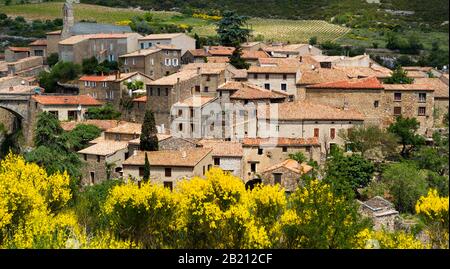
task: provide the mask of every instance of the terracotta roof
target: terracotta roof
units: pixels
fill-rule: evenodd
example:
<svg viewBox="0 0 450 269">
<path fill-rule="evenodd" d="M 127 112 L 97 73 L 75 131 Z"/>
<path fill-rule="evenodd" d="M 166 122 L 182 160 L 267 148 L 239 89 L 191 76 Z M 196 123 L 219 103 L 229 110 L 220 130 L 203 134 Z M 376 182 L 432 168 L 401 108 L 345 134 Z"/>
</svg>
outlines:
<svg viewBox="0 0 450 269">
<path fill-rule="evenodd" d="M 141 134 L 141 129 L 142 125 L 141 123 L 125 122 L 124 123 L 112 128 L 107 129 L 105 132 L 108 133 L 112 133 L 131 134 Z"/>
<path fill-rule="evenodd" d="M 165 33 L 163 34 L 151 34 L 141 38 L 138 39 L 141 40 L 149 40 L 166 39 L 171 39 L 178 36 L 183 35 L 183 33 Z"/>
<path fill-rule="evenodd" d="M 10 50 L 14 52 L 27 52 L 31 51 L 31 48 L 27 47 L 8 47 L 8 50 Z"/>
<path fill-rule="evenodd" d="M 243 138 L 242 143 L 243 147 L 256 147 L 260 146 L 271 147 L 279 146 L 277 147 L 284 146 L 303 146 L 320 145 L 318 140 L 319 139 L 315 137 L 307 138 L 295 138 L 279 137 L 265 138 L 261 138 L 257 137 L 259 138 Z"/>
<path fill-rule="evenodd" d="M 226 70 L 229 65 L 228 63 L 220 62 L 208 62 L 204 63 L 191 63 L 183 66 L 180 70 L 180 72 L 188 70 L 194 70 L 197 72 L 198 68 L 200 68 L 200 73 L 203 74 L 219 74 L 224 71 Z"/>
<path fill-rule="evenodd" d="M 180 102 L 175 103 L 174 106 L 189 107 L 201 107 L 206 104 L 216 99 L 216 97 L 206 96 L 200 96 L 197 95 L 190 97 Z"/>
<path fill-rule="evenodd" d="M 147 49 L 140 49 L 136 51 L 126 54 L 119 56 L 119 58 L 134 57 L 142 56 L 146 56 L 160 51 L 163 49 L 157 48 L 149 48 Z"/>
<path fill-rule="evenodd" d="M 222 85 L 217 89 L 218 91 L 223 90 L 229 90 L 234 91 L 229 98 L 234 99 L 245 99 L 249 100 L 262 99 L 282 99 L 288 97 L 288 94 L 280 91 L 272 90 L 267 90 L 252 84 L 241 82 L 229 81 Z"/>
<path fill-rule="evenodd" d="M 161 78 L 153 81 L 147 84 L 148 85 L 175 85 L 178 81 L 179 78 L 180 82 L 185 81 L 186 81 L 195 77 L 198 76 L 197 71 L 195 70 L 183 70 L 176 73 Z"/>
<path fill-rule="evenodd" d="M 211 55 L 217 55 L 222 56 L 220 55 L 230 56 L 232 55 L 235 49 L 234 47 L 216 46 L 210 46 L 208 50 L 208 53 Z"/>
<path fill-rule="evenodd" d="M 231 60 L 227 57 L 215 56 L 210 56 L 208 57 L 207 58 L 207 62 L 210 63 L 226 63 L 230 61 Z"/>
<path fill-rule="evenodd" d="M 205 51 L 207 50 L 201 49 L 195 49 L 193 50 L 187 50 L 195 57 L 206 57 L 211 55 Z"/>
<path fill-rule="evenodd" d="M 321 83 L 308 86 L 307 87 L 307 88 L 312 89 L 383 89 L 382 85 L 377 78 L 373 77 L 369 77 L 371 78 L 358 79 L 348 80 L 344 80 L 332 82 Z"/>
<path fill-rule="evenodd" d="M 147 102 L 147 96 L 143 96 L 133 99 L 133 102 Z"/>
<path fill-rule="evenodd" d="M 236 69 L 233 73 L 232 78 L 247 78 L 248 74 L 247 75 L 247 70 L 245 69 Z"/>
<path fill-rule="evenodd" d="M 29 44 L 29 46 L 46 46 L 47 44 L 47 40 L 45 39 L 40 39 L 36 40 Z"/>
<path fill-rule="evenodd" d="M 288 159 L 280 163 L 274 165 L 264 170 L 263 173 L 266 172 L 267 172 L 283 167 L 292 171 L 298 174 L 303 174 L 307 173 L 313 169 L 313 168 L 305 163 L 303 163 L 299 164 L 296 160 L 290 159 Z"/>
<path fill-rule="evenodd" d="M 252 47 L 261 43 L 263 43 L 259 41 L 255 41 L 253 42 L 245 42 L 241 44 L 241 47 Z"/>
<path fill-rule="evenodd" d="M 434 97 L 443 98 L 449 98 L 449 86 L 439 78 L 416 78 L 413 83 L 420 84 L 426 84 L 432 86 L 430 87 L 434 89 Z"/>
<path fill-rule="evenodd" d="M 76 105 L 95 106 L 99 106 L 103 104 L 94 98 L 88 95 L 73 95 L 69 96 L 63 95 L 59 96 L 49 95 L 34 95 L 32 98 L 37 102 L 44 105 Z"/>
<path fill-rule="evenodd" d="M 425 78 L 429 77 L 427 73 L 428 72 L 420 71 L 413 70 L 411 71 L 407 71 L 407 77 L 414 78 Z"/>
<path fill-rule="evenodd" d="M 297 73 L 298 69 L 297 67 L 293 66 L 250 66 L 250 67 L 247 71 L 247 73 L 272 73 L 274 74 L 279 73 L 281 74 L 286 73 L 293 74 Z"/>
<path fill-rule="evenodd" d="M 434 67 L 429 67 L 413 66 L 405 66 L 401 68 L 405 69 L 403 70 L 410 71 L 417 71 L 428 72 L 432 70 L 433 68 Z"/>
<path fill-rule="evenodd" d="M 392 71 L 389 69 L 381 66 L 375 65 L 371 66 L 373 67 L 333 67 L 332 71 L 333 70 L 338 70 L 343 72 L 350 78 L 372 77 L 382 78 L 386 78 L 391 76 Z"/>
<path fill-rule="evenodd" d="M 431 85 L 425 84 L 383 84 L 384 89 L 387 90 L 413 91 L 419 91 L 417 90 L 428 91 L 432 91 L 434 90 Z"/>
<path fill-rule="evenodd" d="M 211 139 L 203 139 L 197 142 L 205 148 L 209 148 L 213 149 L 212 152 L 212 156 L 229 157 L 242 157 L 243 153 L 242 144 L 238 142 L 227 141 Z"/>
<path fill-rule="evenodd" d="M 289 45 L 273 46 L 268 46 L 264 48 L 265 51 L 274 52 L 298 52 L 299 49 L 305 46 L 308 46 L 308 44 L 287 44 Z"/>
<path fill-rule="evenodd" d="M 346 110 L 327 105 L 315 103 L 307 101 L 294 101 L 292 102 L 278 103 L 278 110 L 277 115 L 270 115 L 271 107 L 276 104 L 272 104 L 267 106 L 266 110 L 262 109 L 258 110 L 258 118 L 263 119 L 293 120 L 360 120 L 364 120 L 364 116 L 360 112 L 353 109 L 346 109 Z"/>
<path fill-rule="evenodd" d="M 168 134 L 164 134 L 158 133 L 157 136 L 159 142 L 167 139 L 172 137 L 172 135 Z M 133 139 L 127 142 L 131 145 L 139 145 L 140 143 L 140 137 Z"/>
<path fill-rule="evenodd" d="M 62 30 L 57 30 L 55 31 L 48 32 L 45 34 L 50 35 L 54 35 L 61 34 Z"/>
<path fill-rule="evenodd" d="M 118 126 L 121 122 L 117 120 L 96 120 L 88 119 L 90 120 L 78 121 L 73 121 L 61 122 L 61 126 L 65 131 L 69 131 L 73 129 L 78 125 L 81 124 L 85 124 L 94 125 L 101 129 L 103 131 Z"/>
<path fill-rule="evenodd" d="M 266 58 L 271 57 L 264 51 L 260 51 L 262 50 L 257 51 L 247 50 L 242 50 L 242 53 L 241 58 L 246 59 L 253 59 Z"/>
<path fill-rule="evenodd" d="M 115 153 L 120 150 L 127 149 L 128 146 L 128 142 L 124 141 L 105 140 L 100 142 L 86 148 L 82 150 L 78 151 L 78 153 L 83 154 L 99 155 L 103 156 L 107 156 Z"/>
<path fill-rule="evenodd" d="M 306 66 L 301 69 L 301 74 L 299 79 L 297 80 L 297 84 L 309 85 L 312 84 L 324 83 L 328 82 L 333 81 L 345 80 L 349 78 L 346 74 L 345 72 L 339 70 L 320 68 L 316 68 L 313 70 L 310 68 L 306 70 Z"/>
<path fill-rule="evenodd" d="M 175 151 L 170 150 L 154 151 L 148 151 L 147 154 L 148 159 L 151 166 L 181 167 L 194 167 L 213 150 L 209 148 L 190 148 L 190 149 Z M 123 165 L 134 165 L 143 166 L 145 161 L 145 151 L 136 151 L 136 155 L 133 155 L 123 162 Z"/>
<path fill-rule="evenodd" d="M 260 66 L 287 66 L 289 67 L 298 66 L 301 64 L 300 59 L 296 58 L 274 58 L 260 57 L 258 60 Z"/>
</svg>

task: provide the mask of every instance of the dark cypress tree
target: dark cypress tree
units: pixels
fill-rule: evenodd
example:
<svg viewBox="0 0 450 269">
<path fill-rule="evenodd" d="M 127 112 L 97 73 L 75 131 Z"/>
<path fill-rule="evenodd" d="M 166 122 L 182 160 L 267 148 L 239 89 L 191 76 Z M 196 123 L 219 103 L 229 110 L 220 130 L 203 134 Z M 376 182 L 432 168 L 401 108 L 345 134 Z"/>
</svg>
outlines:
<svg viewBox="0 0 450 269">
<path fill-rule="evenodd" d="M 145 157 L 144 170 L 143 180 L 144 182 L 148 182 L 148 181 L 150 177 L 150 164 L 148 158 L 147 153 L 145 153 Z"/>
<path fill-rule="evenodd" d="M 248 69 L 250 65 L 241 57 L 242 51 L 243 50 L 239 47 L 236 47 L 236 48 L 230 58 L 230 64 L 237 68 L 238 69 Z"/>
<path fill-rule="evenodd" d="M 153 112 L 150 110 L 146 110 L 144 118 L 144 121 L 142 125 L 140 140 L 140 150 L 145 151 L 157 151 L 158 149 L 158 144 L 157 131 Z"/>
</svg>

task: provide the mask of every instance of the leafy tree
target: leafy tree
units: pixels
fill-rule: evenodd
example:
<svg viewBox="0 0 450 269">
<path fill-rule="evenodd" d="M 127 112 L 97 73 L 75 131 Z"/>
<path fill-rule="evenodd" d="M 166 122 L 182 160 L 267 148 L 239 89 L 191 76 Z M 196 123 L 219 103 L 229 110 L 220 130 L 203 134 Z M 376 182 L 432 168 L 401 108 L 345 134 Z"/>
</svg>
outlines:
<svg viewBox="0 0 450 269">
<path fill-rule="evenodd" d="M 250 35 L 250 30 L 244 27 L 250 17 L 244 16 L 239 16 L 236 12 L 232 11 L 225 11 L 223 14 L 222 19 L 218 22 L 216 31 L 219 37 L 220 43 L 224 46 L 230 46 L 237 47 L 242 43 L 247 41 Z"/>
<path fill-rule="evenodd" d="M 398 66 L 392 73 L 390 77 L 384 80 L 384 83 L 387 84 L 412 84 L 414 80 L 413 78 L 409 78 L 407 75 L 407 71 L 405 70 L 400 66 Z"/>
<path fill-rule="evenodd" d="M 74 129 L 69 132 L 66 132 L 67 140 L 70 149 L 74 151 L 78 151 L 83 149 L 87 147 L 89 145 L 89 141 L 93 140 L 101 135 L 101 129 L 94 125 L 86 124 L 78 124 Z"/>
<path fill-rule="evenodd" d="M 97 70 L 97 68 L 99 64 L 97 58 L 94 56 L 90 57 L 92 58 L 87 58 L 82 60 L 82 70 L 83 74 L 95 74 Z"/>
<path fill-rule="evenodd" d="M 291 248 L 307 248 L 330 249 L 352 248 L 356 245 L 355 235 L 368 228 L 370 223 L 359 215 L 357 211 L 357 206 L 354 200 L 349 200 L 337 195 L 332 191 L 331 186 L 316 179 L 306 183 L 304 187 L 300 187 L 295 193 L 291 195 L 288 208 L 280 219 L 280 225 L 283 236 L 282 247 Z"/>
<path fill-rule="evenodd" d="M 309 44 L 313 46 L 317 44 L 317 36 L 314 36 L 309 39 Z"/>
<path fill-rule="evenodd" d="M 51 53 L 47 58 L 47 64 L 50 66 L 48 67 L 52 67 L 59 61 L 59 57 L 58 53 Z"/>
<path fill-rule="evenodd" d="M 113 120 L 118 119 L 121 117 L 121 113 L 114 108 L 111 103 L 106 103 L 106 104 L 100 107 L 88 108 L 86 118 L 90 119 L 109 120 Z"/>
<path fill-rule="evenodd" d="M 240 47 L 236 47 L 236 48 L 230 58 L 230 64 L 237 68 L 238 69 L 247 69 L 251 66 L 241 57 L 242 55 L 242 50 Z"/>
<path fill-rule="evenodd" d="M 299 151 L 295 153 L 290 153 L 289 156 L 289 158 L 294 160 L 298 162 L 298 163 L 302 163 L 306 161 L 307 159 L 303 153 L 304 152 Z"/>
<path fill-rule="evenodd" d="M 339 135 L 345 142 L 351 145 L 353 151 L 360 152 L 363 157 L 368 157 L 366 156 L 375 157 L 386 157 L 391 155 L 395 152 L 397 144 L 396 137 L 391 133 L 385 131 L 377 126 L 371 125 L 369 126 L 362 126 L 350 129 L 351 130 L 339 132 Z"/>
<path fill-rule="evenodd" d="M 148 182 L 150 177 L 150 164 L 148 158 L 147 153 L 146 151 L 145 156 L 144 171 L 143 180 L 144 182 Z"/>
<path fill-rule="evenodd" d="M 158 150 L 158 146 L 157 129 L 155 123 L 154 115 L 152 111 L 147 109 L 144 116 L 144 120 L 141 128 L 140 143 L 140 150 L 147 151 L 156 151 Z"/>
<path fill-rule="evenodd" d="M 64 131 L 61 126 L 56 116 L 48 112 L 43 112 L 38 115 L 34 137 L 34 142 L 35 146 L 39 147 L 39 146 L 63 148 L 64 144 L 61 138 Z"/>
<path fill-rule="evenodd" d="M 419 127 L 420 123 L 414 118 L 404 118 L 401 116 L 399 116 L 394 123 L 393 123 L 387 128 L 388 132 L 389 132 L 397 136 L 402 147 L 401 154 L 404 157 L 409 157 L 411 152 L 418 149 L 422 145 L 426 143 L 423 137 L 416 133 Z"/>
<path fill-rule="evenodd" d="M 81 72 L 81 66 L 77 64 L 70 62 L 62 62 L 60 61 L 53 66 L 49 72 L 43 71 L 38 75 L 38 79 L 40 86 L 44 88 L 48 92 L 54 92 L 57 86 L 57 82 L 65 82 L 77 78 Z"/>
<path fill-rule="evenodd" d="M 347 194 L 346 192 L 349 188 L 356 193 L 357 189 L 360 188 L 366 187 L 372 178 L 375 169 L 373 164 L 358 154 L 353 154 L 345 157 L 342 151 L 337 150 L 326 163 L 324 182 L 330 184 L 335 192 L 339 194 Z"/>
<path fill-rule="evenodd" d="M 403 162 L 389 165 L 382 175 L 382 179 L 388 186 L 390 195 L 393 195 L 393 201 L 397 209 L 401 212 L 413 212 L 416 201 L 418 200 L 420 196 L 426 194 L 427 189 L 426 174 L 425 172 L 418 169 L 413 163 L 407 162 Z"/>
</svg>

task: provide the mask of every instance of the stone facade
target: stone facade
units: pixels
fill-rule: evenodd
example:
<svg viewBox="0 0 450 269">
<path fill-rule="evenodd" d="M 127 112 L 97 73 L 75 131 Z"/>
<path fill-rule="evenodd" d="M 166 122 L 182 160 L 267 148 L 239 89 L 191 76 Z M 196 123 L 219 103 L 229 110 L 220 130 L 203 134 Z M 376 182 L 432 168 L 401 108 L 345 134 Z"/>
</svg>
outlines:
<svg viewBox="0 0 450 269">
<path fill-rule="evenodd" d="M 173 34 L 152 34 L 139 39 L 139 48 L 143 49 L 155 47 L 159 45 L 163 45 L 172 46 L 178 49 L 181 49 L 181 56 L 188 50 L 195 49 L 195 39 L 183 33 L 175 33 Z"/>
<path fill-rule="evenodd" d="M 181 50 L 177 49 L 156 49 L 155 52 L 147 54 L 145 53 L 139 54 L 140 49 L 138 53 L 134 53 L 123 55 L 119 57 L 122 64 L 122 70 L 125 72 L 140 72 L 147 75 L 153 80 L 159 79 L 164 76 L 170 75 L 177 72 L 180 68 L 181 64 Z"/>
<path fill-rule="evenodd" d="M 395 210 L 393 204 L 381 197 L 377 196 L 367 201 L 363 202 L 358 200 L 359 204 L 360 204 L 359 211 L 362 215 L 371 218 L 374 225 L 373 229 L 377 231 L 381 230 L 394 231 L 397 225 L 399 218 L 399 212 Z"/>
<path fill-rule="evenodd" d="M 298 96 L 296 82 L 298 77 L 296 73 L 284 73 L 286 74 L 280 73 L 253 73 L 250 71 L 248 71 L 247 81 L 250 83 L 269 90 L 276 90 L 285 92 L 296 97 Z"/>
<path fill-rule="evenodd" d="M 126 148 L 107 156 L 103 156 L 92 154 L 79 154 L 81 159 L 84 163 L 81 173 L 82 173 L 82 185 L 91 185 L 100 183 L 107 179 L 107 169 L 111 170 L 110 171 L 110 179 L 116 178 L 120 178 L 122 175 L 122 171 L 121 167 L 122 163 L 125 159 L 128 152 Z"/>
<path fill-rule="evenodd" d="M 232 174 L 238 177 L 242 177 L 242 157 L 235 157 L 217 156 L 213 156 L 213 161 L 214 159 L 215 166 L 220 167 L 223 171 L 228 171 Z M 217 166 L 216 163 L 220 163 Z"/>
<path fill-rule="evenodd" d="M 271 185 L 275 185 L 275 178 L 276 174 L 280 175 L 281 177 L 281 182 L 280 186 L 285 189 L 286 192 L 294 192 L 300 185 L 301 187 L 300 177 L 301 175 L 285 167 L 279 167 L 279 168 L 272 170 L 263 172 L 261 176 L 262 176 L 262 182 L 265 184 Z"/>
</svg>

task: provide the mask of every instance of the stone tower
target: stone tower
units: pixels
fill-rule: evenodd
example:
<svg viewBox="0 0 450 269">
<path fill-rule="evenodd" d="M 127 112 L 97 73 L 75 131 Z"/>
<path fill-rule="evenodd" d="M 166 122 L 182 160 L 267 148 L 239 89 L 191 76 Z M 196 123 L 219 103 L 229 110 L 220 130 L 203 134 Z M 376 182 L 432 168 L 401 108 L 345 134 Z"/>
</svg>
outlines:
<svg viewBox="0 0 450 269">
<path fill-rule="evenodd" d="M 65 39 L 71 36 L 71 35 L 70 31 L 74 24 L 74 16 L 73 11 L 72 0 L 68 0 L 64 3 L 63 8 L 63 28 L 61 34 L 61 40 Z"/>
</svg>

